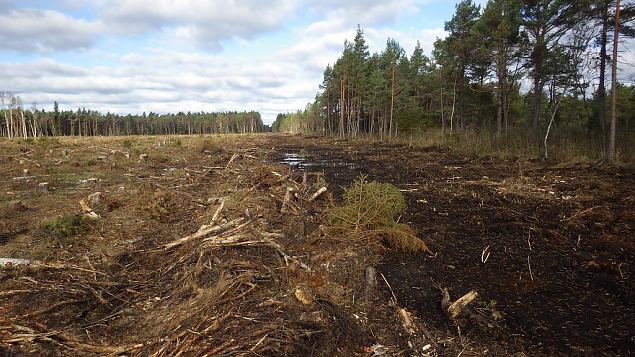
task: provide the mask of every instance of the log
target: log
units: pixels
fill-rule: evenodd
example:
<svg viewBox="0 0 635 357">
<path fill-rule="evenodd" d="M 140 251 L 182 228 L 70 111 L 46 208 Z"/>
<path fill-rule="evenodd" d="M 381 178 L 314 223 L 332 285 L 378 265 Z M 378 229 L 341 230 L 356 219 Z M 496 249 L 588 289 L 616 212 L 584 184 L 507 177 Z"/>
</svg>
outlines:
<svg viewBox="0 0 635 357">
<path fill-rule="evenodd" d="M 464 309 L 468 305 L 475 299 L 478 297 L 478 293 L 474 290 L 472 290 L 457 300 L 448 307 L 447 311 L 451 318 L 454 319 L 459 316 Z"/>
<path fill-rule="evenodd" d="M 15 258 L 0 258 L 0 268 L 6 267 L 10 267 L 20 265 L 29 265 L 40 264 L 40 262 L 32 260 Z"/>
</svg>

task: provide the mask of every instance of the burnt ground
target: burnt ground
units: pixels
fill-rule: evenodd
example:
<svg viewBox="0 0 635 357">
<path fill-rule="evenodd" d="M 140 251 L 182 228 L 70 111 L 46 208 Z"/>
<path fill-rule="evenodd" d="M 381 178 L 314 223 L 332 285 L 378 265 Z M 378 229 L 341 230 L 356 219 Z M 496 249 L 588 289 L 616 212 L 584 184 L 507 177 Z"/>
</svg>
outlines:
<svg viewBox="0 0 635 357">
<path fill-rule="evenodd" d="M 601 164 L 558 164 L 513 158 L 467 157 L 443 148 L 411 148 L 399 145 L 330 140 L 304 137 L 275 136 L 270 139 L 278 152 L 278 159 L 295 167 L 296 171 L 322 171 L 336 196 L 357 176 L 365 174 L 369 179 L 396 184 L 407 196 L 408 208 L 401 220 L 410 223 L 436 254 L 432 256 L 387 253 L 379 269 L 393 287 L 399 303 L 414 311 L 425 323 L 470 337 L 485 344 L 495 342 L 510 354 L 522 351 L 529 355 L 633 355 L 635 351 L 635 178 L 633 170 L 608 167 Z M 481 311 L 492 315 L 497 322 L 486 327 L 469 325 L 458 331 L 441 312 L 439 287 L 448 288 L 453 299 L 473 289 L 478 291 Z"/>
<path fill-rule="evenodd" d="M 555 164 L 536 160 L 465 156 L 445 148 L 410 148 L 403 145 L 284 135 L 230 135 L 224 136 L 61 138 L 30 140 L 0 140 L 0 258 L 27 259 L 28 265 L 0 264 L 0 356 L 108 355 L 155 356 L 442 356 L 631 355 L 635 353 L 635 212 L 634 171 L 597 164 Z M 409 204 L 399 221 L 409 223 L 434 253 L 404 254 L 368 244 L 368 240 L 329 233 L 327 217 L 332 203 L 339 203 L 344 188 L 360 175 L 401 188 Z M 441 290 L 447 288 L 453 301 L 473 289 L 480 295 L 471 305 L 476 314 L 451 321 L 440 308 Z M 382 275 L 379 292 L 364 276 L 368 266 L 377 266 Z M 100 217 L 88 219 L 81 203 L 102 192 L 92 211 Z M 210 227 L 220 230 L 169 248 L 172 243 Z M 402 312 L 414 314 L 414 332 L 405 326 Z M 313 202 L 307 198 L 326 184 L 329 192 Z M 290 188 L 295 192 L 285 209 L 284 202 Z"/>
</svg>

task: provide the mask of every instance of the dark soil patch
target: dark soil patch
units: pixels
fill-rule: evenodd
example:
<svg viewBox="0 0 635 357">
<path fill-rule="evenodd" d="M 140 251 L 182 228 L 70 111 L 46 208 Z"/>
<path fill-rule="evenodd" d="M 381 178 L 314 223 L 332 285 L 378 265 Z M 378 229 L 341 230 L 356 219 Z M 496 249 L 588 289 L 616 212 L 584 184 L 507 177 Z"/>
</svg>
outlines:
<svg viewBox="0 0 635 357">
<path fill-rule="evenodd" d="M 337 198 L 343 188 L 362 173 L 372 180 L 392 183 L 403 189 L 409 204 L 407 212 L 401 219 L 417 229 L 437 256 L 388 254 L 380 268 L 394 289 L 400 303 L 417 312 L 422 320 L 451 330 L 456 329 L 441 312 L 438 286 L 447 287 L 454 299 L 474 288 L 480 293 L 482 305 L 492 300 L 504 318 L 490 328 L 472 326 L 462 332 L 484 342 L 496 340 L 511 352 L 524 351 L 533 355 L 626 355 L 635 353 L 635 178 L 632 170 L 589 165 L 556 166 L 535 161 L 465 157 L 444 150 L 413 148 L 397 145 L 343 142 L 295 137 L 276 137 L 273 141 L 280 146 L 277 159 L 282 160 L 284 154 L 305 152 L 305 159 L 295 167 L 297 171 L 323 171 Z"/>
</svg>

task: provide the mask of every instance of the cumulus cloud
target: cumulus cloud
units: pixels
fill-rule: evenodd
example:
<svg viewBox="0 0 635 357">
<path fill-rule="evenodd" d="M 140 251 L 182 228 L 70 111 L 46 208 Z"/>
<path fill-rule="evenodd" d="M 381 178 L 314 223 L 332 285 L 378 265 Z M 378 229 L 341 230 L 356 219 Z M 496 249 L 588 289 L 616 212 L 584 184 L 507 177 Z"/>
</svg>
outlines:
<svg viewBox="0 0 635 357">
<path fill-rule="evenodd" d="M 335 18 L 344 19 L 346 23 L 360 24 L 366 26 L 390 23 L 397 20 L 400 14 L 415 12 L 420 5 L 431 2 L 428 0 L 308 0 L 308 4 L 313 10 L 325 14 L 330 18 Z"/>
<path fill-rule="evenodd" d="M 99 29 L 96 24 L 83 20 L 76 19 L 57 11 L 37 9 L 13 9 L 0 14 L 0 43 L 3 49 L 8 49 L 23 52 L 46 52 L 61 51 L 89 47 L 94 41 Z"/>
<path fill-rule="evenodd" d="M 227 58 L 215 55 L 173 53 L 167 50 L 156 49 L 143 54 L 136 53 L 124 56 L 116 63 L 106 67 L 102 66 L 84 67 L 67 65 L 50 59 L 22 63 L 0 64 L 0 72 L 9 74 L 0 78 L 0 88 L 21 95 L 25 101 L 50 105 L 55 100 L 63 108 L 87 107 L 105 112 L 163 112 L 190 111 L 259 110 L 269 122 L 280 112 L 303 107 L 314 94 L 318 84 L 304 79 L 305 73 L 300 65 L 291 61 L 281 63 L 275 58 Z"/>
<path fill-rule="evenodd" d="M 239 38 L 248 39 L 262 33 L 276 28 L 281 25 L 295 8 L 295 2 L 291 0 L 276 0 L 266 1 L 254 0 L 232 1 L 178 0 L 106 0 L 101 3 L 103 7 L 103 21 L 119 31 L 140 33 L 159 30 L 166 30 L 175 32 L 178 37 L 187 40 L 192 40 L 206 48 L 218 50 L 224 41 Z"/>
</svg>

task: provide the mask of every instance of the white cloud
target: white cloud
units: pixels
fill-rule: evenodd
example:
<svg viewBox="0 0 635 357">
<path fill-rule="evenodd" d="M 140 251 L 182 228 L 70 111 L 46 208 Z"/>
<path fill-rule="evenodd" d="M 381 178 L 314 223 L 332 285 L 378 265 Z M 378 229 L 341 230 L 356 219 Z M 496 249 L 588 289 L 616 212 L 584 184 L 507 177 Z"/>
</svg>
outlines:
<svg viewBox="0 0 635 357">
<path fill-rule="evenodd" d="M 273 0 L 269 1 L 253 0 L 231 1 L 179 0 L 102 0 L 100 3 L 103 9 L 103 21 L 119 31 L 125 33 L 143 33 L 160 30 L 174 32 L 177 37 L 189 41 L 193 41 L 207 49 L 219 50 L 222 46 L 223 42 L 239 38 L 252 38 L 258 34 L 278 28 L 287 18 L 295 8 L 295 2 L 291 0 Z"/>
<path fill-rule="evenodd" d="M 175 53 L 159 49 L 144 54 L 136 53 L 123 56 L 120 61 L 108 67 L 98 66 L 87 68 L 62 64 L 50 59 L 15 64 L 0 64 L 0 72 L 8 75 L 0 77 L 0 88 L 18 94 L 27 102 L 36 102 L 49 107 L 53 101 L 58 101 L 62 108 L 85 107 L 105 112 L 154 112 L 248 110 L 259 110 L 270 123 L 277 113 L 303 107 L 314 94 L 318 84 L 306 80 L 302 66 L 292 61 L 282 63 L 275 57 L 253 58 L 227 58 L 217 55 Z"/>
<path fill-rule="evenodd" d="M 80 48 L 86 48 L 92 45 L 99 30 L 99 24 L 82 20 L 75 19 L 65 14 L 56 11 L 36 9 L 14 9 L 0 14 L 0 46 L 5 49 L 23 52 L 46 52 L 61 51 Z"/>
<path fill-rule="evenodd" d="M 430 2 L 429 0 L 308 0 L 307 3 L 314 11 L 325 14 L 327 18 L 337 19 L 341 19 L 346 23 L 353 26 L 359 24 L 364 27 L 373 25 L 377 25 L 391 23 L 395 21 L 403 14 L 416 12 L 420 6 Z"/>
</svg>

